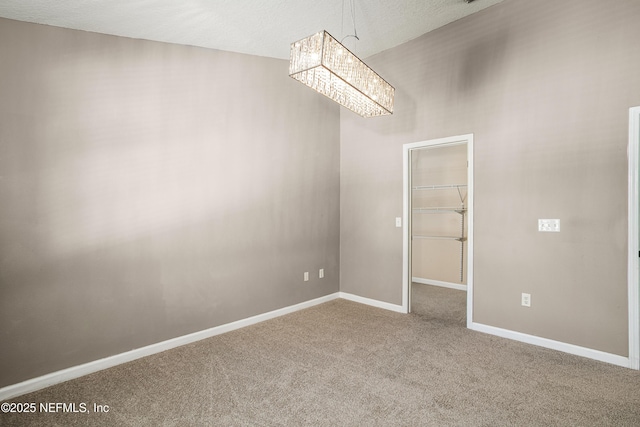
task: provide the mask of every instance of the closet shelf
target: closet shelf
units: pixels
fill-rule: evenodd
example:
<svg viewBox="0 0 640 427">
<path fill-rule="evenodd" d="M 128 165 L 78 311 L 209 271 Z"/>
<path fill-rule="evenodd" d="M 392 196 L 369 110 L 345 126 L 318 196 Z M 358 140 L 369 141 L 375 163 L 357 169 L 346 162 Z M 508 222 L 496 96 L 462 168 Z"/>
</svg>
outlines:
<svg viewBox="0 0 640 427">
<path fill-rule="evenodd" d="M 460 214 L 464 214 L 466 212 L 466 208 L 462 207 L 427 207 L 423 208 L 414 208 L 412 212 L 423 214 L 433 214 L 446 213 L 455 212 Z"/>
<path fill-rule="evenodd" d="M 460 207 L 420 207 L 411 209 L 412 214 L 460 214 L 460 234 L 457 236 L 440 236 L 417 234 L 411 235 L 412 239 L 424 239 L 459 242 L 460 248 L 460 282 L 463 282 L 464 276 L 464 242 L 467 240 L 465 236 L 465 215 L 467 211 L 465 204 L 465 200 L 467 197 L 467 184 L 443 184 L 438 185 L 425 185 L 411 186 L 412 191 L 429 190 L 452 190 L 458 193 L 460 201 Z M 451 203 L 443 201 L 439 203 Z"/>
<path fill-rule="evenodd" d="M 412 239 L 424 239 L 445 240 L 452 240 L 462 242 L 466 241 L 466 237 L 454 236 L 439 236 L 419 235 L 412 235 Z"/>
<path fill-rule="evenodd" d="M 467 187 L 467 184 L 448 184 L 444 185 L 435 185 L 415 186 L 411 188 L 414 190 L 432 190 L 447 189 L 460 188 Z"/>
</svg>

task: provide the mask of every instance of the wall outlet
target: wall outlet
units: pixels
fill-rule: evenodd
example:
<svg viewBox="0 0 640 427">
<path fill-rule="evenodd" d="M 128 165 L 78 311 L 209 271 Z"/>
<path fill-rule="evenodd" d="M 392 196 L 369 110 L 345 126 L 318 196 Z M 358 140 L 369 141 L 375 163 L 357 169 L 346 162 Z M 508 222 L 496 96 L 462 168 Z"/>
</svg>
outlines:
<svg viewBox="0 0 640 427">
<path fill-rule="evenodd" d="M 320 279 L 324 278 L 324 269 L 322 268 L 320 269 L 319 270 L 319 277 Z"/>
<path fill-rule="evenodd" d="M 522 293 L 521 298 L 521 305 L 526 307 L 530 307 L 531 305 L 531 295 L 527 293 Z"/>
<path fill-rule="evenodd" d="M 304 272 L 304 281 L 309 281 L 309 272 Z"/>
</svg>

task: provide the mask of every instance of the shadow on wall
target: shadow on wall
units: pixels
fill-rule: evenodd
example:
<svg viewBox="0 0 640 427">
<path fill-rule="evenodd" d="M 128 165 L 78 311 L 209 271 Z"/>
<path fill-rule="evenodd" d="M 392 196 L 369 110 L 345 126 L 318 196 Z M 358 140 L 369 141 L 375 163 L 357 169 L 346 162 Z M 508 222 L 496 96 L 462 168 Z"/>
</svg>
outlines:
<svg viewBox="0 0 640 427">
<path fill-rule="evenodd" d="M 384 126 L 383 122 L 380 123 L 382 133 L 388 136 L 393 136 L 399 133 L 408 133 L 412 132 L 416 129 L 418 117 L 417 111 L 418 105 L 415 98 L 415 93 L 411 93 L 403 87 L 396 87 L 394 111 L 395 119 L 393 122 L 393 126 Z"/>
<path fill-rule="evenodd" d="M 394 111 L 394 115 L 367 121 L 362 125 L 363 129 L 372 130 L 379 134 L 391 137 L 401 133 L 412 133 L 424 127 L 426 121 L 431 125 L 456 127 L 445 132 L 461 133 L 472 130 L 459 128 L 460 122 L 457 118 L 459 114 L 474 114 L 470 110 L 473 99 L 490 96 L 496 86 L 503 83 L 501 77 L 510 36 L 506 30 L 487 35 L 480 40 L 472 40 L 466 44 L 461 53 L 452 54 L 450 45 L 446 40 L 439 38 L 429 46 L 416 49 L 411 42 L 399 52 L 392 52 L 395 56 L 382 59 L 377 65 L 387 75 L 390 82 L 396 89 Z M 411 58 L 409 64 L 399 65 L 399 58 Z"/>
<path fill-rule="evenodd" d="M 462 56 L 463 59 L 460 67 L 457 71 L 457 77 L 455 81 L 457 85 L 457 93 L 463 96 L 470 96 L 483 89 L 487 89 L 496 78 L 503 64 L 508 42 L 508 34 L 504 31 L 482 40 L 481 40 L 470 46 Z"/>
</svg>

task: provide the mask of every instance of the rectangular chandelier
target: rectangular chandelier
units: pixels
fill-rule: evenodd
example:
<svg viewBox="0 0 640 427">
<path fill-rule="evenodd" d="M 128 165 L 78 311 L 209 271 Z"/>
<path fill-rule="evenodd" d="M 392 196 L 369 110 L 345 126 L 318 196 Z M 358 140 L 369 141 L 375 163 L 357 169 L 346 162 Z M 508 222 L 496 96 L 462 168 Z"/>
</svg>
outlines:
<svg viewBox="0 0 640 427">
<path fill-rule="evenodd" d="M 364 117 L 372 117 L 392 114 L 395 89 L 327 32 L 322 31 L 291 44 L 289 75 L 295 79 L 337 102 L 341 105 Z"/>
</svg>

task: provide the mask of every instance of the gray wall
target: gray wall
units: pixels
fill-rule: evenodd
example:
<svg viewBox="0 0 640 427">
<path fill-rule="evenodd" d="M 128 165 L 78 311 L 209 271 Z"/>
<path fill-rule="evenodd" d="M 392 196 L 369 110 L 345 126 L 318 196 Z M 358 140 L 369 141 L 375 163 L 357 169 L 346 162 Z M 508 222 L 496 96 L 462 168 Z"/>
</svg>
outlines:
<svg viewBox="0 0 640 427">
<path fill-rule="evenodd" d="M 474 321 L 620 355 L 628 355 L 626 262 L 627 258 L 627 174 L 628 108 L 640 104 L 640 24 L 640 3 L 636 0 L 599 1 L 509 0 L 368 59 L 367 63 L 397 88 L 394 116 L 365 121 L 346 111 L 341 112 L 341 291 L 401 305 L 402 287 L 402 231 L 394 227 L 394 218 L 402 213 L 402 144 L 436 138 L 471 133 L 475 135 L 475 234 Z M 537 232 L 537 218 L 560 218 L 562 230 L 559 234 Z M 521 292 L 532 294 L 532 308 L 520 307 Z"/>
<path fill-rule="evenodd" d="M 286 61 L 95 34 L 0 19 L 0 343 L 0 387 L 44 374 L 339 291 L 339 107 L 288 77 Z M 326 278 L 318 280 L 318 268 L 325 268 Z M 302 280 L 304 271 L 311 271 L 309 283 Z"/>
<path fill-rule="evenodd" d="M 626 249 L 626 157 L 628 108 L 640 104 L 639 1 L 508 1 L 366 60 L 398 89 L 394 116 L 363 120 L 288 78 L 286 61 L 67 30 L 0 19 L 0 341 L 0 387 L 72 366 L 293 304 L 340 290 L 396 304 L 401 304 L 402 231 L 393 224 L 402 211 L 402 143 L 469 133 L 475 134 L 475 321 L 622 355 L 627 355 Z M 538 234 L 536 218 L 561 218 L 561 234 Z M 520 292 L 532 293 L 532 308 L 520 308 Z M 314 273 L 323 266 L 327 277 L 320 281 Z M 304 270 L 312 273 L 308 284 L 301 281 Z"/>
</svg>

